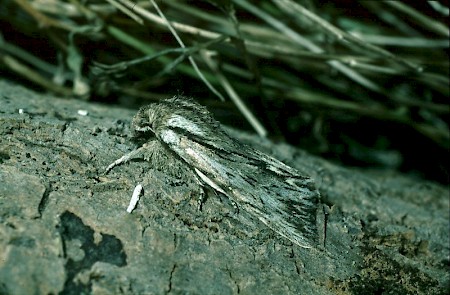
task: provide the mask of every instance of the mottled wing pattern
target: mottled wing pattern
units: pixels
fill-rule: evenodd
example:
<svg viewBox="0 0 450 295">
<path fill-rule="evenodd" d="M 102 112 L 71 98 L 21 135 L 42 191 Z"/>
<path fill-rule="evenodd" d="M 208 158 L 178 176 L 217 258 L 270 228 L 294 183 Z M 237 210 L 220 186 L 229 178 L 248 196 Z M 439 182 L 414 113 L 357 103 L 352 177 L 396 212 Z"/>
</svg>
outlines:
<svg viewBox="0 0 450 295">
<path fill-rule="evenodd" d="M 251 213 L 273 230 L 299 245 L 303 247 L 313 247 L 317 245 L 318 237 L 316 223 L 316 211 L 318 203 L 318 194 L 310 178 L 300 175 L 298 171 L 269 156 L 235 140 L 226 134 L 205 108 L 191 100 L 182 98 L 173 98 L 161 102 L 158 106 L 170 107 L 171 112 L 164 116 L 158 115 L 158 121 L 150 120 L 155 123 L 152 129 L 160 141 L 191 167 L 202 174 L 201 178 L 214 188 L 225 194 L 235 202 L 239 207 Z M 150 117 L 157 115 L 158 105 L 147 110 Z"/>
</svg>

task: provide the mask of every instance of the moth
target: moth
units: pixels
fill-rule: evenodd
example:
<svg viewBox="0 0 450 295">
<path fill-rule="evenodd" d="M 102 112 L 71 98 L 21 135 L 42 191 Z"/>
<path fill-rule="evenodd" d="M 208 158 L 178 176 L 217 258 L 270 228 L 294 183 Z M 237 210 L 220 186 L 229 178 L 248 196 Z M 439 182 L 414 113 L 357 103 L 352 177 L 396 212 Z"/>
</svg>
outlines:
<svg viewBox="0 0 450 295">
<path fill-rule="evenodd" d="M 316 222 L 317 211 L 319 204 L 319 195 L 311 178 L 301 175 L 299 171 L 266 154 L 259 151 L 229 136 L 206 108 L 193 100 L 182 96 L 176 96 L 141 108 L 131 121 L 136 139 L 144 139 L 145 143 L 135 150 L 125 155 L 107 167 L 107 171 L 133 158 L 142 157 L 159 166 L 168 165 L 167 169 L 182 167 L 199 185 L 206 185 L 229 198 L 238 208 L 249 212 L 277 233 L 304 248 L 315 248 L 318 243 L 318 232 Z"/>
</svg>

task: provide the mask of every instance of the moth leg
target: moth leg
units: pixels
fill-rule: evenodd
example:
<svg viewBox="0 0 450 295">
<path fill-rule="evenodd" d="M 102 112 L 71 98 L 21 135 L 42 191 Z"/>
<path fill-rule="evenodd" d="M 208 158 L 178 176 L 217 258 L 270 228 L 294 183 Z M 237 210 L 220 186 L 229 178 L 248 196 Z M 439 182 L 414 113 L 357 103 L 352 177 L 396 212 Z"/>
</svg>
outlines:
<svg viewBox="0 0 450 295">
<path fill-rule="evenodd" d="M 237 204 L 232 198 L 231 199 L 229 194 L 228 194 L 215 183 L 213 183 L 215 182 L 206 176 L 206 175 L 196 168 L 194 168 L 195 171 L 202 181 L 209 185 L 213 189 L 215 193 L 219 192 L 226 196 L 230 201 L 232 204 L 234 208 L 236 213 L 239 213 L 239 209 Z"/>
<path fill-rule="evenodd" d="M 234 214 L 239 214 L 239 207 L 237 203 L 232 199 L 228 196 L 230 195 L 224 194 L 222 193 L 227 199 L 231 204 L 234 210 Z M 213 190 L 215 195 L 218 197 L 219 197 L 219 194 L 217 190 Z"/>
<path fill-rule="evenodd" d="M 226 196 L 228 200 L 231 204 L 232 205 L 234 210 L 234 214 L 239 214 L 239 207 L 237 203 L 231 198 L 230 199 L 229 195 L 224 195 Z"/>
<path fill-rule="evenodd" d="M 200 179 L 194 174 L 192 175 L 195 182 L 197 184 L 200 189 L 199 190 L 199 195 L 197 201 L 197 208 L 200 212 L 202 209 L 202 207 L 205 202 L 207 198 L 204 187 L 204 185 Z"/>
<path fill-rule="evenodd" d="M 134 158 L 136 158 L 140 155 L 142 156 L 143 151 L 147 148 L 146 145 L 146 143 L 139 148 L 124 155 L 115 161 L 107 167 L 105 173 L 108 173 L 112 169 L 117 166 L 121 164 L 125 163 Z"/>
<path fill-rule="evenodd" d="M 150 162 L 152 167 L 157 170 L 163 172 L 169 176 L 176 179 L 180 182 L 183 182 L 189 185 L 195 185 L 198 194 L 197 207 L 200 212 L 206 200 L 206 196 L 204 188 L 204 184 L 194 172 L 183 162 L 178 159 L 174 158 L 170 151 L 160 142 L 156 139 L 153 140 L 148 142 L 139 149 L 140 151 L 135 154 L 140 154 L 146 161 Z"/>
<path fill-rule="evenodd" d="M 199 195 L 197 202 L 197 207 L 200 212 L 202 209 L 202 207 L 205 202 L 207 198 L 206 199 L 206 195 L 203 189 L 202 189 Z"/>
</svg>

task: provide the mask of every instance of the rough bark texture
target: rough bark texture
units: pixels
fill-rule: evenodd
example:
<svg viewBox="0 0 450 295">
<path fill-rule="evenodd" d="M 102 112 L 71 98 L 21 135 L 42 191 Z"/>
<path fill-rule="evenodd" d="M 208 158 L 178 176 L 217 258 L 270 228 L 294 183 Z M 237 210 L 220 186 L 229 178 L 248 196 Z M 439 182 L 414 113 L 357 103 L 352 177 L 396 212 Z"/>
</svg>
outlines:
<svg viewBox="0 0 450 295">
<path fill-rule="evenodd" d="M 107 175 L 102 174 L 106 166 L 133 148 L 130 138 L 129 123 L 135 111 L 74 100 L 66 100 L 39 94 L 0 80 L 0 294 L 359 294 L 446 294 L 449 290 L 449 201 L 447 187 L 389 172 L 364 171 L 339 167 L 286 145 L 278 145 L 234 131 L 232 135 L 265 151 L 316 179 L 324 203 L 331 207 L 327 216 L 325 250 L 304 249 L 293 245 L 241 210 L 238 214 L 226 198 L 210 192 L 202 211 L 196 210 L 197 190 L 166 175 L 143 161 L 134 161 L 116 168 Z M 144 194 L 132 215 L 125 212 L 134 187 L 139 183 L 144 185 Z M 89 111 L 87 116 L 78 115 L 80 109 Z"/>
</svg>

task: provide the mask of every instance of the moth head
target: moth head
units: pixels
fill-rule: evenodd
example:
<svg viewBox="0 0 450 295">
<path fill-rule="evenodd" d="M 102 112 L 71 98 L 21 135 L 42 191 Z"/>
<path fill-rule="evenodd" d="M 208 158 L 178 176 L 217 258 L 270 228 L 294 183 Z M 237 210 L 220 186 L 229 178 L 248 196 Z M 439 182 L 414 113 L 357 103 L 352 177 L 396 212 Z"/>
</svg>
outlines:
<svg viewBox="0 0 450 295">
<path fill-rule="evenodd" d="M 149 106 L 142 107 L 134 117 L 132 121 L 132 129 L 133 127 L 135 133 L 139 136 L 146 135 L 152 135 L 154 134 L 155 126 L 155 122 L 157 119 L 156 115 L 157 115 L 151 107 L 151 105 Z"/>
</svg>

